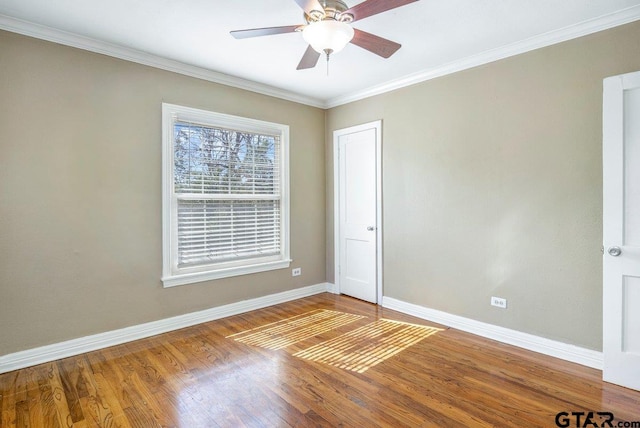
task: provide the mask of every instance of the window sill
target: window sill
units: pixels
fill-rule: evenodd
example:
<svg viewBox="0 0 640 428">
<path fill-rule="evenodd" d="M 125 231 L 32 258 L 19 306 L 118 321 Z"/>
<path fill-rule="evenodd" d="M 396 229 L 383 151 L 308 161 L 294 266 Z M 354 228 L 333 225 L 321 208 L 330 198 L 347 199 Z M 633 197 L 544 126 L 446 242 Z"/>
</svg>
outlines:
<svg viewBox="0 0 640 428">
<path fill-rule="evenodd" d="M 163 287 L 165 288 L 218 279 L 268 271 L 287 268 L 290 266 L 291 260 L 287 259 L 245 266 L 234 267 L 210 271 L 184 274 L 170 275 L 162 277 Z"/>
</svg>

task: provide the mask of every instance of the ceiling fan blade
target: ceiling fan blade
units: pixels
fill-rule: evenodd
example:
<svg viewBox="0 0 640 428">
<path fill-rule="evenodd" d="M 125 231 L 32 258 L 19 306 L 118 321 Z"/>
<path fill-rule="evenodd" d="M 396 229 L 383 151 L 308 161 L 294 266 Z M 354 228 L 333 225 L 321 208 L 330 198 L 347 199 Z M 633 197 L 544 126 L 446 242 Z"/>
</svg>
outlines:
<svg viewBox="0 0 640 428">
<path fill-rule="evenodd" d="M 264 36 L 271 35 L 296 32 L 295 31 L 303 26 L 299 25 L 293 25 L 291 26 L 286 26 L 272 27 L 252 29 L 240 30 L 231 31 L 230 33 L 234 38 L 239 39 Z"/>
<path fill-rule="evenodd" d="M 316 51 L 309 45 L 302 58 L 296 69 L 299 70 L 313 68 L 315 67 L 321 54 Z"/>
<path fill-rule="evenodd" d="M 315 10 L 320 12 L 324 12 L 324 8 L 322 6 L 318 1 L 319 0 L 295 0 L 296 3 L 308 14 L 310 14 L 310 12 Z"/>
<path fill-rule="evenodd" d="M 366 32 L 354 28 L 354 36 L 350 43 L 354 44 L 360 47 L 384 58 L 388 58 L 396 52 L 401 46 L 400 44 Z"/>
<path fill-rule="evenodd" d="M 419 0 L 367 0 L 343 12 L 343 14 L 349 14 L 353 15 L 355 21 L 377 14 L 396 8 L 400 7 Z"/>
</svg>

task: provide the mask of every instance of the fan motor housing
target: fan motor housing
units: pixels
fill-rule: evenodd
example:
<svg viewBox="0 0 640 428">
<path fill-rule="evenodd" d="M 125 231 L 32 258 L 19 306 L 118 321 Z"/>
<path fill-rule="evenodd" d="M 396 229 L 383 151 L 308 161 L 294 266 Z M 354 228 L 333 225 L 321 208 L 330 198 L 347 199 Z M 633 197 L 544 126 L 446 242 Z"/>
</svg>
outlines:
<svg viewBox="0 0 640 428">
<path fill-rule="evenodd" d="M 320 0 L 320 2 L 324 8 L 324 11 L 316 11 L 316 10 L 303 14 L 305 21 L 309 24 L 315 22 L 326 20 L 332 20 L 344 22 L 349 22 L 353 21 L 353 15 L 342 13 L 350 8 L 341 0 Z"/>
</svg>

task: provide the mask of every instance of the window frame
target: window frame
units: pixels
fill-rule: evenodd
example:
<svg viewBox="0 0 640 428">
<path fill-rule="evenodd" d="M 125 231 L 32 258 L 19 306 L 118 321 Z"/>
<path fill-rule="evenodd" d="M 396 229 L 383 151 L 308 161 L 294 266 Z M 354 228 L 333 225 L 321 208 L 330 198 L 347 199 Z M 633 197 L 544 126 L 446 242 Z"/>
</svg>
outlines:
<svg viewBox="0 0 640 428">
<path fill-rule="evenodd" d="M 290 255 L 289 154 L 289 125 L 280 124 L 166 103 L 162 103 L 162 171 L 163 273 L 161 279 L 165 288 L 170 287 L 285 268 L 289 267 L 291 262 Z M 280 166 L 280 253 L 276 255 L 215 263 L 192 267 L 178 267 L 177 249 L 178 245 L 177 228 L 177 195 L 174 191 L 174 149 L 175 139 L 174 124 L 179 121 L 190 122 L 208 126 L 258 134 L 277 135 L 280 139 L 280 151 L 279 156 Z"/>
</svg>

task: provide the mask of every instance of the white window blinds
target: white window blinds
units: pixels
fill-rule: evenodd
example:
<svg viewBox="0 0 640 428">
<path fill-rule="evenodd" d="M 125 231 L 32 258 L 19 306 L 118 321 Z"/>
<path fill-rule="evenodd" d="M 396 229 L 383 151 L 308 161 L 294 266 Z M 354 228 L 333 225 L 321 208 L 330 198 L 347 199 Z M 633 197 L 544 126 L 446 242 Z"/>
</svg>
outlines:
<svg viewBox="0 0 640 428">
<path fill-rule="evenodd" d="M 287 185 L 283 175 L 286 171 L 283 136 L 287 137 L 288 128 L 269 127 L 263 122 L 212 113 L 210 118 L 203 111 L 166 105 L 162 108 L 173 114 L 164 113 L 163 120 L 170 120 L 165 129 L 170 135 L 165 154 L 170 155 L 170 164 L 164 163 L 172 173 L 167 182 L 170 220 L 164 237 L 170 242 L 170 250 L 165 252 L 165 277 L 208 271 L 226 271 L 213 277 L 232 276 L 227 271 L 231 268 L 282 261 L 288 262 Z M 256 272 L 243 270 L 236 274 Z"/>
<path fill-rule="evenodd" d="M 182 122 L 175 122 L 174 171 L 174 190 L 177 203 L 177 252 L 179 268 L 263 256 L 280 254 L 280 204 L 279 181 L 279 136 L 263 135 Z"/>
</svg>

